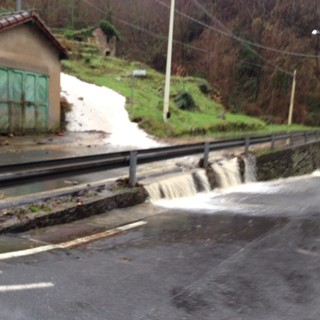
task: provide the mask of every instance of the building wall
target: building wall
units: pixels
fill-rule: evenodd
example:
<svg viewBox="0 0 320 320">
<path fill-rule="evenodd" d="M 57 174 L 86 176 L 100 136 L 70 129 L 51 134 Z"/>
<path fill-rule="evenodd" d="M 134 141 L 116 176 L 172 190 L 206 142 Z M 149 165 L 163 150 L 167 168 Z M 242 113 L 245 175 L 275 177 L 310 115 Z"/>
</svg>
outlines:
<svg viewBox="0 0 320 320">
<path fill-rule="evenodd" d="M 48 129 L 52 130 L 59 127 L 60 123 L 60 80 L 61 66 L 59 58 L 59 54 L 57 50 L 51 43 L 35 26 L 30 23 L 15 27 L 11 29 L 0 32 L 0 66 L 19 69 L 27 71 L 31 71 L 41 73 L 49 76 L 49 91 L 48 120 Z"/>
</svg>

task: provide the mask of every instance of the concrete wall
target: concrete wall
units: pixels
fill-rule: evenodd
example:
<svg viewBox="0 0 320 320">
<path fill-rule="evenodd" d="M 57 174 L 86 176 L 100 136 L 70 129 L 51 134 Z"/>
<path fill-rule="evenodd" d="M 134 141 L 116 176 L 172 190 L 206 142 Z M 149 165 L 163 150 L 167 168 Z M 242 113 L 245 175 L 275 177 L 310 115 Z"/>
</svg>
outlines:
<svg viewBox="0 0 320 320">
<path fill-rule="evenodd" d="M 299 146 L 288 149 L 275 152 L 259 156 L 257 156 L 257 181 L 263 181 L 301 175 L 310 173 L 320 168 L 320 142 L 315 142 L 303 146 Z"/>
<path fill-rule="evenodd" d="M 61 65 L 59 59 L 59 54 L 57 50 L 49 40 L 32 24 L 25 24 L 0 32 L 0 66 L 19 69 L 27 71 L 31 71 L 41 73 L 49 76 L 49 95 L 48 118 L 48 129 L 51 130 L 60 126 L 60 81 Z"/>
</svg>

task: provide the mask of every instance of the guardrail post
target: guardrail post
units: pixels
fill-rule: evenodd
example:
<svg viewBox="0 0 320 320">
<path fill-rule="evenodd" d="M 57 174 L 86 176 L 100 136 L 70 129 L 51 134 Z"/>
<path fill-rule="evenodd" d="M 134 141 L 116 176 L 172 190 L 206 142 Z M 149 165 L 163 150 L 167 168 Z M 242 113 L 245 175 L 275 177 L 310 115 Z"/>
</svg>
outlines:
<svg viewBox="0 0 320 320">
<path fill-rule="evenodd" d="M 275 138 L 273 134 L 271 136 L 271 149 L 273 150 L 275 146 Z"/>
<path fill-rule="evenodd" d="M 130 154 L 130 160 L 129 177 L 129 185 L 130 187 L 134 187 L 135 186 L 137 181 L 136 177 L 137 161 L 137 151 L 131 151 Z"/>
<path fill-rule="evenodd" d="M 308 132 L 304 132 L 304 140 L 306 144 L 308 140 Z"/>
<path fill-rule="evenodd" d="M 205 168 L 207 168 L 209 164 L 209 158 L 210 144 L 209 142 L 205 142 L 204 147 L 204 151 L 203 166 Z"/>
<path fill-rule="evenodd" d="M 245 153 L 248 153 L 249 152 L 250 142 L 250 137 L 246 137 L 245 140 Z"/>
<path fill-rule="evenodd" d="M 293 136 L 294 136 L 292 132 L 290 135 L 290 139 L 289 137 L 290 141 L 290 146 L 293 146 Z"/>
</svg>

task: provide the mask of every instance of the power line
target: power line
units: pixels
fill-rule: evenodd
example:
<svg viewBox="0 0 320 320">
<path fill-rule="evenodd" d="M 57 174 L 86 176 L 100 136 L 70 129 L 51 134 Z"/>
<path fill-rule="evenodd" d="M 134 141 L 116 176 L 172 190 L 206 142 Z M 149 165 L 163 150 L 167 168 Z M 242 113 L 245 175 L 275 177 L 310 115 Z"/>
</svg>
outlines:
<svg viewBox="0 0 320 320">
<path fill-rule="evenodd" d="M 167 41 L 167 37 L 153 32 L 142 27 L 131 23 L 119 18 L 113 17 L 113 19 L 125 25 L 147 34 L 153 37 L 158 39 Z M 200 52 L 209 53 L 210 51 L 205 49 L 199 48 L 195 46 L 190 45 L 177 40 L 173 40 L 174 43 L 182 45 L 189 48 Z M 94 8 L 102 13 L 107 13 L 107 11 L 100 8 L 91 3 L 90 1 L 86 0 L 81 0 L 85 3 L 93 8 Z"/>
<path fill-rule="evenodd" d="M 167 41 L 167 37 L 153 32 L 142 27 L 131 23 L 119 18 L 114 17 L 112 18 L 125 25 L 156 38 Z M 179 14 L 185 17 L 206 27 L 227 36 L 231 37 L 232 33 L 230 31 L 224 32 L 219 29 L 217 29 L 202 22 L 177 10 L 174 10 Z M 282 68 L 272 63 L 257 53 L 256 51 L 249 47 L 248 49 L 250 50 L 260 57 L 261 60 L 270 65 L 275 69 L 288 75 L 292 76 L 293 74 Z M 211 53 L 210 50 L 200 48 L 177 40 L 173 40 L 174 44 L 179 44 L 193 50 L 205 53 Z M 85 3 L 100 12 L 106 15 L 107 11 L 98 7 L 89 1 L 87 0 L 81 0 Z M 169 8 L 168 5 L 159 0 L 154 0 L 165 7 Z M 219 21 L 222 27 L 226 29 L 226 27 Z M 213 17 L 207 12 L 211 18 L 216 19 Z M 246 63 L 248 64 L 255 65 L 252 63 Z"/>
<path fill-rule="evenodd" d="M 222 27 L 225 31 L 215 28 L 206 24 L 187 15 L 181 12 L 177 11 L 178 13 L 183 15 L 188 18 L 192 19 L 194 21 L 206 26 L 211 29 L 222 34 L 240 42 L 266 50 L 277 53 L 285 55 L 287 55 L 304 58 L 316 58 L 319 56 L 317 55 L 307 54 L 303 53 L 284 50 L 282 50 L 267 46 L 254 42 L 247 40 L 237 36 L 233 33 L 218 19 L 209 13 L 207 9 L 202 6 L 197 0 L 191 0 L 194 4 L 200 8 L 214 21 Z M 167 5 L 158 0 L 154 0 L 159 3 L 161 2 L 162 3 L 160 4 Z"/>
<path fill-rule="evenodd" d="M 219 23 L 227 32 L 232 38 L 238 41 L 243 45 L 246 45 L 246 48 L 257 56 L 263 61 L 268 64 L 272 66 L 279 71 L 291 76 L 294 74 L 286 70 L 271 62 L 265 58 L 253 49 L 251 48 L 249 44 L 241 40 L 244 40 L 236 36 L 219 20 L 209 13 L 209 11 L 205 8 L 196 0 L 190 0 L 198 7 L 200 7 L 203 12 L 209 17 L 215 21 L 218 21 Z"/>
<path fill-rule="evenodd" d="M 224 24 L 213 16 L 200 4 L 195 0 L 192 0 L 199 7 L 206 13 L 206 15 L 219 24 L 222 28 L 226 30 L 227 31 L 223 31 L 219 29 L 213 27 L 194 18 L 177 10 L 175 11 L 179 14 L 195 22 L 204 26 L 209 29 L 211 29 L 221 34 L 234 39 L 235 40 L 239 41 L 242 45 L 246 45 L 245 40 L 235 36 Z M 288 75 L 293 76 L 293 73 L 290 72 L 286 70 L 271 62 L 262 56 L 249 46 L 245 47 L 252 52 L 257 56 L 263 61 L 279 71 Z M 168 8 L 168 5 L 159 0 L 155 0 L 155 1 L 164 6 Z"/>
</svg>

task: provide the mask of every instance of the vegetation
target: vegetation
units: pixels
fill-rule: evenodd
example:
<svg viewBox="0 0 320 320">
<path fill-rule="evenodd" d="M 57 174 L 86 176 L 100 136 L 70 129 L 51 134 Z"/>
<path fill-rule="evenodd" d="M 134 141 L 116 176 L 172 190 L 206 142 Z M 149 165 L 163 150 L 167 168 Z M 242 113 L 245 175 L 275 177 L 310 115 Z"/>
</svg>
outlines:
<svg viewBox="0 0 320 320">
<path fill-rule="evenodd" d="M 96 54 L 87 55 L 88 44 L 74 41 L 67 41 L 66 44 L 71 51 L 75 50 L 78 52 L 77 57 L 63 62 L 64 71 L 86 81 L 111 88 L 126 97 L 127 101 L 126 107 L 131 119 L 139 124 L 139 126 L 151 134 L 162 138 L 171 137 L 193 137 L 198 136 L 203 137 L 215 135 L 231 136 L 241 134 L 275 132 L 291 130 L 303 130 L 307 127 L 299 125 L 291 126 L 266 124 L 266 122 L 242 113 L 228 112 L 219 101 L 219 90 L 209 85 L 203 78 L 191 77 L 173 76 L 171 80 L 170 109 L 171 118 L 165 123 L 163 120 L 164 74 L 156 71 L 141 62 L 131 61 L 109 57 L 103 57 Z M 133 71 L 139 69 L 147 70 L 147 77 L 133 77 Z"/>
<path fill-rule="evenodd" d="M 109 21 L 104 20 L 100 22 L 99 26 L 104 33 L 108 38 L 116 37 L 119 41 L 121 38 L 119 33 L 115 28 Z"/>
<path fill-rule="evenodd" d="M 210 134 L 217 131 L 234 130 L 269 130 L 269 125 L 286 124 L 290 99 L 293 70 L 297 70 L 297 85 L 293 120 L 296 124 L 315 126 L 320 125 L 320 72 L 319 61 L 316 57 L 319 49 L 317 37 L 311 37 L 311 31 L 318 26 L 320 11 L 319 2 L 312 0 L 248 0 L 244 1 L 228 0 L 201 0 L 201 6 L 196 6 L 193 1 L 177 1 L 176 6 L 172 71 L 174 75 L 170 108 L 172 117 L 166 124 L 162 123 L 162 103 L 163 73 L 165 69 L 167 38 L 170 1 L 146 0 L 91 0 L 87 1 L 43 0 L 23 0 L 23 9 L 35 8 L 50 27 L 68 29 L 65 35 L 72 42 L 73 61 L 66 62 L 65 68 L 82 78 L 100 84 L 104 84 L 117 90 L 128 98 L 128 110 L 132 119 L 151 132 L 174 136 L 193 134 Z M 100 25 L 106 33 L 123 39 L 117 46 L 117 56 L 128 62 L 97 59 L 95 47 L 88 45 L 84 49 L 77 43 L 83 41 L 92 30 L 90 26 Z M 131 78 L 123 76 L 140 65 L 133 62 L 139 60 L 157 70 L 160 74 L 148 69 L 149 77 L 145 79 L 135 79 L 134 101 L 131 101 Z M 193 111 L 182 110 L 177 107 L 174 100 L 179 95 L 184 95 L 186 99 L 194 103 Z M 0 6 L 5 11 L 15 7 L 15 0 L 0 0 Z M 285 131 L 286 127 L 276 128 Z"/>
<path fill-rule="evenodd" d="M 0 15 L 7 14 L 5 13 L 12 12 L 12 9 L 8 8 L 7 8 L 0 6 Z"/>
<path fill-rule="evenodd" d="M 83 29 L 77 30 L 66 30 L 64 33 L 65 38 L 68 39 L 78 41 L 88 41 L 86 40 L 90 37 L 92 37 L 92 33 L 94 29 L 94 27 L 88 27 Z"/>
<path fill-rule="evenodd" d="M 200 88 L 203 83 L 202 79 L 190 77 L 186 78 L 180 77 L 173 77 L 172 79 L 170 107 L 171 117 L 165 124 L 163 120 L 163 97 L 164 75 L 138 62 L 129 62 L 116 58 L 93 57 L 88 63 L 82 59 L 76 60 L 68 60 L 63 62 L 64 71 L 72 74 L 86 81 L 100 85 L 106 86 L 126 96 L 127 100 L 127 109 L 132 120 L 139 123 L 142 128 L 151 134 L 161 137 L 202 136 L 209 135 L 221 131 L 252 131 L 265 128 L 264 122 L 244 115 L 238 115 L 226 113 L 224 118 L 219 116 L 225 113 L 222 105 L 212 100 L 211 96 L 202 92 Z M 147 69 L 147 78 L 132 77 L 132 72 L 136 69 Z M 192 105 L 191 111 L 181 107 L 185 100 Z"/>
</svg>

